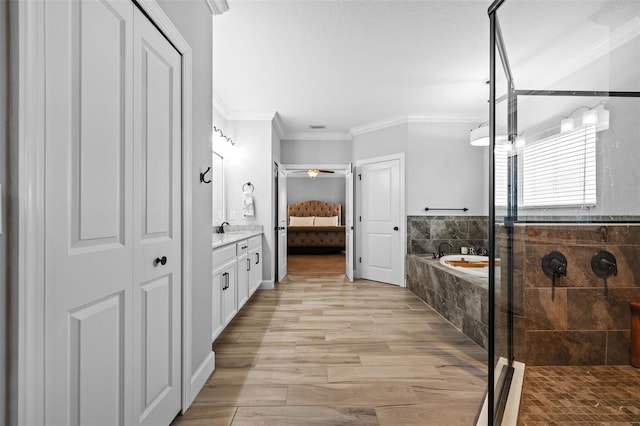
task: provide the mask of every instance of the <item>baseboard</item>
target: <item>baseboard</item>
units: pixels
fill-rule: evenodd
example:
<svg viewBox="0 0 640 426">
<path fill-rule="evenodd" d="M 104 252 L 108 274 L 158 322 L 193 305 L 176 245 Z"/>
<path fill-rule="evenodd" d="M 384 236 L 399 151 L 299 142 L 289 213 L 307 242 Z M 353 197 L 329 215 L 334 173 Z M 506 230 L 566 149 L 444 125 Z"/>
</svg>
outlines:
<svg viewBox="0 0 640 426">
<path fill-rule="evenodd" d="M 270 290 L 274 289 L 275 285 L 274 286 L 274 281 L 270 280 L 266 281 L 262 281 L 258 289 L 261 290 Z"/>
<path fill-rule="evenodd" d="M 203 387 L 207 380 L 213 372 L 215 368 L 215 354 L 212 350 L 198 368 L 191 378 L 191 382 L 190 391 L 191 401 L 189 401 L 189 406 L 191 405 Z"/>
<path fill-rule="evenodd" d="M 518 417 L 521 394 L 524 378 L 525 364 L 514 360 L 513 365 L 514 371 L 501 424 L 501 426 L 516 426 Z M 488 403 L 486 395 L 476 425 L 477 426 L 487 426 L 488 408 Z M 500 357 L 495 368 L 495 381 L 497 381 L 500 372 L 507 363 L 505 357 Z"/>
</svg>

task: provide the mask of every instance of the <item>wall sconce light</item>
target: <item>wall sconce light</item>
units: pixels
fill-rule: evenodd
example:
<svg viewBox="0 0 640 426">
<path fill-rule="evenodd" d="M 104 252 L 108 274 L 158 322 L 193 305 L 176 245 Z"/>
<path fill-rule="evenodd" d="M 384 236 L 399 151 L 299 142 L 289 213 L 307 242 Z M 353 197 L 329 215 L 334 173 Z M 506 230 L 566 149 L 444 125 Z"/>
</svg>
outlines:
<svg viewBox="0 0 640 426">
<path fill-rule="evenodd" d="M 514 144 L 515 149 L 518 150 L 522 150 L 526 145 L 526 138 L 522 135 L 520 135 L 516 137 Z"/>
<path fill-rule="evenodd" d="M 593 107 L 581 106 L 575 109 L 569 114 L 561 120 L 560 127 L 560 132 L 563 133 L 575 130 L 575 121 L 572 117 L 577 111 L 583 108 L 587 109 L 582 113 L 581 122 L 581 126 L 596 126 L 596 132 L 609 129 L 609 122 L 610 112 L 605 107 L 605 100 Z"/>
<path fill-rule="evenodd" d="M 560 129 L 562 134 L 563 133 L 568 132 L 574 130 L 575 124 L 574 125 L 574 120 L 571 118 L 566 118 L 561 121 Z"/>
</svg>

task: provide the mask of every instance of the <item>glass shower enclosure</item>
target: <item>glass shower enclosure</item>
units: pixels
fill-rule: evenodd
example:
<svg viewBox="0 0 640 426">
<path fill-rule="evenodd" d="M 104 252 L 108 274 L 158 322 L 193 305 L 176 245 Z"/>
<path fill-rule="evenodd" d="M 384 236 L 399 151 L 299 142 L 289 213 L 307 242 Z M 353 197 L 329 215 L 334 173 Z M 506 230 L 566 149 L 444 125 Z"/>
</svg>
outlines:
<svg viewBox="0 0 640 426">
<path fill-rule="evenodd" d="M 489 371 L 487 401 L 487 424 L 502 424 L 516 362 L 526 364 L 524 384 L 526 390 L 529 368 L 568 366 L 567 374 L 588 374 L 589 366 L 629 366 L 630 302 L 640 301 L 640 1 L 581 0 L 577 1 L 497 0 L 489 7 L 490 31 L 490 142 L 489 177 L 490 206 L 489 217 L 490 255 L 489 296 Z"/>
</svg>

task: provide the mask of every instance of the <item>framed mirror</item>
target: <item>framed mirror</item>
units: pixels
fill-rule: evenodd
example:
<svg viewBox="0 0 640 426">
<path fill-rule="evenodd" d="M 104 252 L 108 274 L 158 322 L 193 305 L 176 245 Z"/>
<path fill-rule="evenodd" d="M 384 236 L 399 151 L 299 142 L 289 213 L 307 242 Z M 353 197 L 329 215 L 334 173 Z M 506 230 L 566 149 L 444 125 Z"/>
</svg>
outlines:
<svg viewBox="0 0 640 426">
<path fill-rule="evenodd" d="M 224 163 L 222 155 L 221 155 L 212 150 L 212 226 L 219 226 L 222 222 L 226 220 L 225 185 L 224 184 Z"/>
</svg>

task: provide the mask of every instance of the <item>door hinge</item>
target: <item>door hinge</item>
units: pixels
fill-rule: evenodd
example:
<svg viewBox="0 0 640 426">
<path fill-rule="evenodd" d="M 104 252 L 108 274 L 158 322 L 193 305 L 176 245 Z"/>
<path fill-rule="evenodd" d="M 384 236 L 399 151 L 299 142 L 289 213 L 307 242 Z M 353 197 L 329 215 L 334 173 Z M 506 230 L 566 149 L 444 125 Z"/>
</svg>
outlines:
<svg viewBox="0 0 640 426">
<path fill-rule="evenodd" d="M 359 263 L 362 263 L 362 257 L 359 257 Z"/>
<path fill-rule="evenodd" d="M 362 222 L 362 218 L 363 217 L 359 216 L 359 222 Z"/>
<path fill-rule="evenodd" d="M 361 182 L 362 178 L 362 174 L 358 174 L 359 179 Z"/>
</svg>

